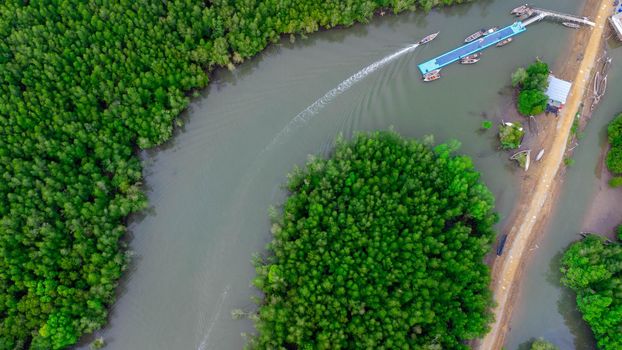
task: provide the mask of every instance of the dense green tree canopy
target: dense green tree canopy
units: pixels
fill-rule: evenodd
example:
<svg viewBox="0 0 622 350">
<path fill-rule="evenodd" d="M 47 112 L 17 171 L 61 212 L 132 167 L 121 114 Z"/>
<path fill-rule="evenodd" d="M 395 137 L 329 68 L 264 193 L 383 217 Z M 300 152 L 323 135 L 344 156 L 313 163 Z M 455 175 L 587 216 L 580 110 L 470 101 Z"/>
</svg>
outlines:
<svg viewBox="0 0 622 350">
<path fill-rule="evenodd" d="M 573 244 L 565 253 L 562 259 L 563 284 L 576 291 L 578 308 L 591 328 L 597 340 L 599 349 L 606 350 L 617 350 L 622 349 L 622 246 L 619 242 L 607 243 L 604 238 L 595 235 L 591 235 L 581 241 Z"/>
<path fill-rule="evenodd" d="M 207 85 L 209 69 L 239 62 L 259 52 L 283 33 L 298 33 L 367 21 L 378 8 L 385 7 L 397 12 L 405 9 L 430 8 L 439 2 L 428 0 L 363 0 L 341 1 L 230 0 L 42 1 L 7 0 L 0 3 L 0 197 L 0 349 L 58 349 L 74 343 L 82 333 L 94 331 L 103 324 L 107 315 L 106 308 L 114 299 L 114 289 L 126 260 L 119 240 L 125 230 L 124 222 L 127 215 L 144 207 L 145 199 L 140 189 L 141 167 L 134 150 L 163 143 L 171 136 L 172 120 L 187 106 L 186 92 Z M 445 5 L 461 1 L 441 1 Z"/>
<path fill-rule="evenodd" d="M 612 173 L 617 174 L 622 174 L 622 114 L 620 114 L 608 125 L 608 139 L 611 147 L 607 155 L 606 163 L 608 168 Z"/>
<path fill-rule="evenodd" d="M 525 69 L 520 68 L 512 74 L 512 85 L 520 88 L 517 104 L 519 113 L 525 116 L 536 115 L 544 112 L 547 104 L 548 98 L 545 93 L 548 85 L 549 68 L 547 64 L 538 60 Z"/>
<path fill-rule="evenodd" d="M 273 226 L 274 239 L 269 247 L 270 256 L 258 263 L 255 285 L 265 294 L 256 326 L 259 333 L 252 344 L 261 349 L 297 348 L 302 349 L 467 349 L 464 340 L 473 339 L 485 334 L 492 319 L 489 270 L 482 260 L 490 247 L 496 215 L 492 213 L 493 197 L 482 183 L 469 158 L 452 154 L 458 145 L 439 145 L 433 150 L 416 141 L 407 141 L 392 133 L 376 133 L 369 135 L 357 135 L 352 142 L 338 141 L 331 159 L 312 159 L 303 170 L 297 170 L 290 176 L 288 184 L 290 195 L 285 203 L 283 216 Z"/>
</svg>

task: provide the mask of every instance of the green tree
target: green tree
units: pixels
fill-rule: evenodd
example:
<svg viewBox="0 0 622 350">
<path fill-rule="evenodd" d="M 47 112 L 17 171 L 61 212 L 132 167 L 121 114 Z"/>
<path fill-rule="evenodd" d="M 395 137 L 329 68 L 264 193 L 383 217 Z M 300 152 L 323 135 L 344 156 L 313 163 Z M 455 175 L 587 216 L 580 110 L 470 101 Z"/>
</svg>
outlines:
<svg viewBox="0 0 622 350">
<path fill-rule="evenodd" d="M 542 91 L 536 90 L 524 90 L 520 92 L 518 99 L 518 112 L 525 116 L 536 115 L 544 112 L 548 99 L 546 95 Z"/>
<path fill-rule="evenodd" d="M 467 349 L 464 341 L 484 335 L 492 318 L 489 268 L 482 262 L 494 235 L 492 226 L 498 218 L 492 213 L 493 197 L 482 183 L 469 158 L 452 154 L 460 145 L 454 142 L 430 148 L 414 140 L 405 140 L 393 133 L 358 134 L 351 142 L 339 140 L 330 159 L 313 158 L 304 170 L 296 169 L 289 177 L 288 187 L 290 194 L 283 206 L 283 215 L 274 222 L 268 256 L 257 262 L 254 284 L 263 294 L 256 325 L 259 334 L 251 341 L 251 347 L 263 349 L 291 348 L 344 349 L 374 348 Z"/>
<path fill-rule="evenodd" d="M 562 283 L 572 289 L 577 295 L 577 305 L 585 320 L 591 328 L 596 338 L 600 349 L 607 350 L 622 349 L 622 334 L 620 330 L 622 326 L 622 246 L 619 242 L 609 243 L 603 238 L 592 234 L 582 240 L 571 245 L 565 253 L 562 259 Z"/>
<path fill-rule="evenodd" d="M 517 87 L 523 84 L 527 78 L 527 72 L 524 67 L 520 67 L 512 74 L 511 78 L 512 84 L 513 87 Z"/>
</svg>

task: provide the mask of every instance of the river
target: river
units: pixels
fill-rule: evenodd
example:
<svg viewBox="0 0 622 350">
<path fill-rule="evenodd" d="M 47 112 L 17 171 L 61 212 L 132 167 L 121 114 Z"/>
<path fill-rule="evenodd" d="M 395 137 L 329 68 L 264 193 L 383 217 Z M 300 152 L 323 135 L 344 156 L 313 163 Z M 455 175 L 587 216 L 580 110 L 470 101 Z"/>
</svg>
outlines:
<svg viewBox="0 0 622 350">
<path fill-rule="evenodd" d="M 251 255 L 262 251 L 270 238 L 268 208 L 283 202 L 286 174 L 296 165 L 302 166 L 309 154 L 327 155 L 337 135 L 351 136 L 354 132 L 392 128 L 406 137 L 434 136 L 437 143 L 456 138 L 462 142 L 461 152 L 472 157 L 483 178 L 496 197 L 501 229 L 517 198 L 517 178 L 522 174 L 507 158 L 507 153 L 497 151 L 496 131 L 479 131 L 484 112 L 492 121 L 500 121 L 511 100 L 509 76 L 516 67 L 530 63 L 537 56 L 553 63 L 567 41 L 569 30 L 553 23 L 536 23 L 505 48 L 489 48 L 476 66 L 448 66 L 441 81 L 423 84 L 416 65 L 460 44 L 464 37 L 482 27 L 510 24 L 514 19 L 507 12 L 522 1 L 483 1 L 425 14 L 407 14 L 374 18 L 369 24 L 312 34 L 308 39 L 274 45 L 232 72 L 219 70 L 201 96 L 195 98 L 182 118 L 185 124 L 165 146 L 143 153 L 145 185 L 151 207 L 130 220 L 128 241 L 135 257 L 119 288 L 117 301 L 111 311 L 109 325 L 98 333 L 108 342 L 107 349 L 241 349 L 246 342 L 241 333 L 254 331 L 250 320 L 232 320 L 232 309 L 254 310 L 251 297 L 258 294 L 249 284 L 254 276 Z M 574 342 L 579 316 L 547 304 L 540 309 L 526 302 L 525 311 L 514 319 L 523 326 L 515 326 L 509 338 L 510 349 L 547 328 L 555 329 L 560 342 Z M 545 289 L 533 277 L 548 274 L 550 261 L 561 245 L 545 249 L 544 242 L 532 265 L 545 268 L 529 274 L 524 293 L 560 293 L 557 281 L 548 281 Z M 575 170 L 570 171 L 569 183 L 595 176 L 579 164 L 590 161 L 589 146 L 580 147 Z M 581 0 L 558 1 L 544 0 L 537 5 L 570 12 L 579 11 Z M 433 43 L 394 55 L 429 33 L 442 31 Z M 546 327 L 532 327 L 532 318 L 552 317 Z M 599 136 L 588 133 L 584 142 L 595 139 L 597 149 Z M 573 212 L 582 213 L 578 203 Z"/>
</svg>

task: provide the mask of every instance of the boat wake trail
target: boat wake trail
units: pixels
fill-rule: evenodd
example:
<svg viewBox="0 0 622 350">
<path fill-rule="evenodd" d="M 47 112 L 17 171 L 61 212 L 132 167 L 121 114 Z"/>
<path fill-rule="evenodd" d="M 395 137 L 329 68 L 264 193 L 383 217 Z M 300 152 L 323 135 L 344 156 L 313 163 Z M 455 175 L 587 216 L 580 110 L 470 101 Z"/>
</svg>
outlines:
<svg viewBox="0 0 622 350">
<path fill-rule="evenodd" d="M 265 150 L 269 150 L 285 135 L 308 121 L 312 116 L 317 114 L 322 108 L 332 101 L 338 96 L 349 89 L 355 84 L 363 79 L 367 76 L 396 58 L 418 47 L 420 45 L 417 43 L 404 48 L 373 63 L 359 71 L 342 82 L 336 87 L 328 92 L 294 117 L 276 136 L 266 148 Z"/>
<path fill-rule="evenodd" d="M 222 310 L 222 307 L 229 291 L 231 285 L 227 285 L 223 291 L 218 301 L 218 304 L 216 312 L 209 325 L 207 331 L 200 344 L 197 350 L 206 350 L 207 348 L 209 338 L 213 328 L 219 317 Z"/>
</svg>

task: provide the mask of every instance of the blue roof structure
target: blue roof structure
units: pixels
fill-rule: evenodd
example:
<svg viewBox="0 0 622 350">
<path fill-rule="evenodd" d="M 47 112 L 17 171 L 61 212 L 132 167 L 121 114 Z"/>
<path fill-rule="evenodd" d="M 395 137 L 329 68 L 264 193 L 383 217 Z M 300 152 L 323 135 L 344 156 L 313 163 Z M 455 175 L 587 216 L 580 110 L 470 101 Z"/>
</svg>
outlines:
<svg viewBox="0 0 622 350">
<path fill-rule="evenodd" d="M 526 29 L 524 25 L 520 21 L 501 29 L 491 34 L 478 39 L 426 62 L 422 63 L 418 67 L 422 74 L 425 74 L 448 65 L 459 60 L 464 57 L 483 50 L 488 47 L 496 44 L 508 38 L 524 32 Z"/>
</svg>

